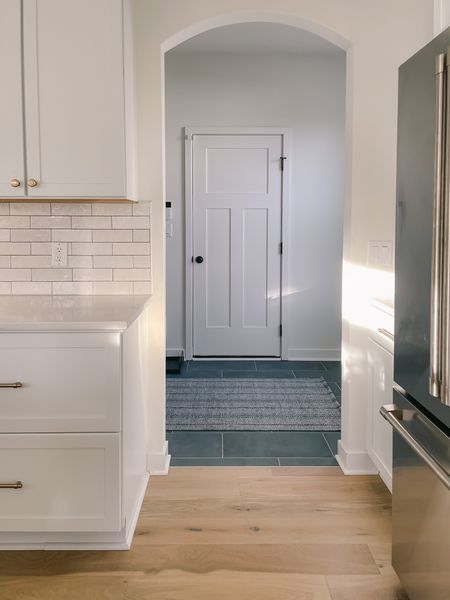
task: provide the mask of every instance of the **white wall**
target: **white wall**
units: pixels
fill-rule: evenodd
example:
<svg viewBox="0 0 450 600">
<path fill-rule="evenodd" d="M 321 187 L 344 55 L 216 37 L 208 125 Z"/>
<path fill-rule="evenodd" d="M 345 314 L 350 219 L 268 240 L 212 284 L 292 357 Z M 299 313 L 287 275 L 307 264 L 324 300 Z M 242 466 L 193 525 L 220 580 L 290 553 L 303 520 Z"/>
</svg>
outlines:
<svg viewBox="0 0 450 600">
<path fill-rule="evenodd" d="M 166 63 L 166 199 L 172 202 L 174 221 L 173 238 L 167 239 L 167 348 L 172 349 L 185 349 L 185 326 L 184 187 L 183 126 L 243 126 L 290 127 L 292 132 L 292 153 L 288 157 L 291 173 L 291 220 L 287 238 L 291 242 L 285 249 L 288 254 L 289 266 L 287 285 L 290 291 L 287 318 L 283 317 L 284 331 L 288 338 L 289 358 L 339 359 L 341 342 L 341 300 L 345 135 L 345 52 L 339 51 L 337 55 L 311 56 L 282 55 L 272 56 L 220 54 L 212 55 L 187 55 L 168 53 Z"/>
<path fill-rule="evenodd" d="M 371 295 L 378 293 L 373 284 L 385 280 L 385 275 L 367 267 L 367 240 L 385 240 L 394 238 L 397 102 L 398 66 L 433 37 L 434 0 L 305 0 L 144 0 L 128 0 L 132 7 L 135 40 L 137 120 L 138 199 L 153 201 L 152 222 L 152 277 L 154 293 L 150 323 L 153 360 L 150 366 L 152 385 L 150 397 L 148 453 L 153 454 L 163 453 L 165 445 L 165 237 L 164 214 L 165 187 L 164 180 L 164 83 L 162 54 L 188 38 L 214 27 L 240 22 L 274 22 L 296 26 L 321 35 L 347 50 L 346 189 L 344 227 L 343 322 L 343 357 L 342 436 L 339 452 L 341 464 L 348 473 L 368 471 L 371 464 L 366 447 L 368 305 Z"/>
</svg>

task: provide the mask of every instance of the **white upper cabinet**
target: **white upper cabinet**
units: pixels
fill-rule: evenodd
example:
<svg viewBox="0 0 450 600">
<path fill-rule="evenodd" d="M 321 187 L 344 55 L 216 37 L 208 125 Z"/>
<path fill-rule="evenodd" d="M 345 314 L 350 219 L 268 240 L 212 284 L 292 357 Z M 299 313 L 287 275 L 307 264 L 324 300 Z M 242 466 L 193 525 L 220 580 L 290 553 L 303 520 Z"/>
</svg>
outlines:
<svg viewBox="0 0 450 600">
<path fill-rule="evenodd" d="M 21 0 L 0 0 L 0 79 L 2 83 L 0 97 L 0 196 L 20 197 L 25 195 L 24 179 L 25 175 L 24 164 L 23 130 L 22 89 L 21 21 Z"/>
<path fill-rule="evenodd" d="M 8 44 L 7 59 L 3 51 L 0 63 L 4 81 L 8 81 L 6 101 L 2 96 L 2 129 L 13 107 L 20 113 L 5 130 L 5 145 L 14 149 L 9 160 L 17 162 L 17 167 L 2 164 L 0 168 L 1 194 L 9 196 L 24 192 L 23 185 L 13 190 L 9 182 L 24 165 L 15 158 L 17 139 L 25 139 L 25 151 L 20 152 L 21 157 L 25 156 L 26 195 L 30 197 L 49 198 L 126 198 L 125 171 L 125 151 L 123 17 L 122 0 L 22 0 L 1 0 L 0 26 L 2 37 L 7 36 L 0 44 Z M 17 119 L 22 117 L 22 109 L 25 116 L 23 131 Z M 20 28 L 20 7 L 23 11 L 23 24 Z M 19 25 L 12 26 L 17 20 L 14 10 L 19 13 Z M 23 97 L 22 92 L 21 76 L 23 76 Z M 8 174 L 3 172 L 8 167 Z"/>
</svg>

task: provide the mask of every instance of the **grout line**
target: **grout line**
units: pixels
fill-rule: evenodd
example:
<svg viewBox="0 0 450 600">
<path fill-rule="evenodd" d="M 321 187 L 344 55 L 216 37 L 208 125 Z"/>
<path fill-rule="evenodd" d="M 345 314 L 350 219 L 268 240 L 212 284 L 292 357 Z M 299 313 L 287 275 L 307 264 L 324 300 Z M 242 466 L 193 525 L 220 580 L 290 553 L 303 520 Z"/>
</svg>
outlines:
<svg viewBox="0 0 450 600">
<path fill-rule="evenodd" d="M 224 457 L 224 434 L 222 431 L 221 436 L 221 444 L 222 444 L 221 448 L 222 456 L 222 460 Z"/>
<path fill-rule="evenodd" d="M 333 457 L 336 455 L 334 454 L 333 453 L 333 452 L 323 432 L 321 434 L 324 439 L 325 442 L 328 448 L 329 449 L 332 456 Z"/>
<path fill-rule="evenodd" d="M 281 466 L 280 458 L 277 458 L 278 464 L 278 466 Z"/>
</svg>

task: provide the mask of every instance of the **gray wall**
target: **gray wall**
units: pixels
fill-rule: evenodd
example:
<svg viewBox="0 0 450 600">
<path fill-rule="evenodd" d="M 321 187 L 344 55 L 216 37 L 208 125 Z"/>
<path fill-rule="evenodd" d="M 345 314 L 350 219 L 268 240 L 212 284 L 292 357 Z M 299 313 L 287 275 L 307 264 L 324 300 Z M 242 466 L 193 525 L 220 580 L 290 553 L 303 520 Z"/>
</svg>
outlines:
<svg viewBox="0 0 450 600">
<path fill-rule="evenodd" d="M 287 277 L 289 292 L 289 313 L 283 319 L 285 333 L 288 337 L 289 359 L 335 359 L 340 357 L 341 319 L 341 292 L 344 184 L 345 54 L 317 56 L 185 55 L 168 53 L 166 57 L 166 122 L 167 200 L 172 201 L 174 219 L 173 238 L 167 240 L 167 349 L 184 348 L 184 183 L 183 126 L 276 126 L 292 128 L 292 154 L 289 158 L 291 170 L 291 221 L 289 235 L 289 270 Z"/>
</svg>

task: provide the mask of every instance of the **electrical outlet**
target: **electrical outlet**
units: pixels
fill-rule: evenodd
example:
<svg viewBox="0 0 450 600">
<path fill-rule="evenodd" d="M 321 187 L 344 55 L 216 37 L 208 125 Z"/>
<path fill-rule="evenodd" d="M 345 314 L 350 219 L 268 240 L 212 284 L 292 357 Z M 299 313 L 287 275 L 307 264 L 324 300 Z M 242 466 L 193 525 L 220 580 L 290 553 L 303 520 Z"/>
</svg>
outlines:
<svg viewBox="0 0 450 600">
<path fill-rule="evenodd" d="M 376 265 L 383 266 L 387 267 L 392 266 L 393 258 L 393 243 L 390 239 L 385 241 L 368 241 L 368 265 Z"/>
<path fill-rule="evenodd" d="M 63 242 L 53 242 L 52 245 L 52 266 L 57 267 L 63 267 L 67 266 L 67 243 Z"/>
</svg>

